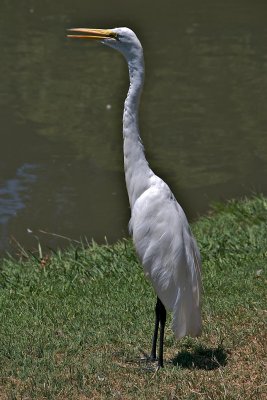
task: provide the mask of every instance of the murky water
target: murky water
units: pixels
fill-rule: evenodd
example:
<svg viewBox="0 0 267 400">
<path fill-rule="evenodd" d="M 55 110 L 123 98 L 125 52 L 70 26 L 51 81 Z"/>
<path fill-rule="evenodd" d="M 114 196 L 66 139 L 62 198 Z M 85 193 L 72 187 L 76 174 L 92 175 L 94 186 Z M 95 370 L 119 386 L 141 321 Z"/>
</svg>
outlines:
<svg viewBox="0 0 267 400">
<path fill-rule="evenodd" d="M 250 1 L 190 0 L 163 2 L 155 0 L 128 2 L 103 0 L 99 5 L 85 0 L 55 2 L 51 0 L 19 1 L 1 1 L 0 8 L 0 111 L 1 133 L 0 160 L 0 253 L 14 250 L 17 241 L 27 248 L 35 248 L 38 236 L 44 248 L 62 246 L 69 241 L 56 236 L 40 233 L 40 230 L 76 239 L 83 237 L 104 241 L 105 235 L 110 243 L 126 235 L 129 212 L 123 172 L 121 121 L 123 102 L 128 86 L 127 67 L 119 54 L 96 43 L 69 42 L 65 37 L 65 29 L 74 26 L 102 27 L 129 26 L 137 32 L 144 46 L 146 65 L 146 80 L 140 113 L 141 130 L 149 161 L 154 171 L 166 180 L 191 219 L 206 212 L 211 202 L 258 192 L 267 193 L 267 133 L 267 1 Z"/>
</svg>

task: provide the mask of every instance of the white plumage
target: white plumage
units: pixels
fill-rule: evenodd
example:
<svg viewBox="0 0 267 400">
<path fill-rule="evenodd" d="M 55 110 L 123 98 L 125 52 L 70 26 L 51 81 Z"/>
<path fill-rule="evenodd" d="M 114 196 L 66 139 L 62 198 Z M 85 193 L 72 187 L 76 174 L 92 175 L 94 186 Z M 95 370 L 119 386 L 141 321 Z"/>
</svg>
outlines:
<svg viewBox="0 0 267 400">
<path fill-rule="evenodd" d="M 173 323 L 172 327 L 176 338 L 178 339 L 186 335 L 196 336 L 200 334 L 201 330 L 200 303 L 200 258 L 196 243 L 192 235 L 184 213 L 172 194 L 168 186 L 161 180 L 151 179 L 159 182 L 152 184 L 136 201 L 132 210 L 131 227 L 135 247 L 140 260 L 144 268 L 145 274 L 152 284 L 157 295 L 168 310 L 173 312 Z"/>
<path fill-rule="evenodd" d="M 101 40 L 105 44 L 120 51 L 124 56 L 128 64 L 130 83 L 129 90 L 125 101 L 123 117 L 124 161 L 125 176 L 131 210 L 131 219 L 129 225 L 136 251 L 143 266 L 146 277 L 150 280 L 159 299 L 156 308 L 156 322 L 152 350 L 152 358 L 155 358 L 158 326 L 161 325 L 161 333 L 159 353 L 159 366 L 163 366 L 163 342 L 166 313 L 164 307 L 173 313 L 173 322 L 172 327 L 176 338 L 178 339 L 186 335 L 197 336 L 201 333 L 201 311 L 200 307 L 201 287 L 201 262 L 198 248 L 184 213 L 167 184 L 152 172 L 146 160 L 139 133 L 138 116 L 139 101 L 144 79 L 144 63 L 142 46 L 133 31 L 127 28 L 117 28 L 109 30 L 94 30 L 84 28 L 71 30 L 80 34 L 70 36 Z"/>
</svg>

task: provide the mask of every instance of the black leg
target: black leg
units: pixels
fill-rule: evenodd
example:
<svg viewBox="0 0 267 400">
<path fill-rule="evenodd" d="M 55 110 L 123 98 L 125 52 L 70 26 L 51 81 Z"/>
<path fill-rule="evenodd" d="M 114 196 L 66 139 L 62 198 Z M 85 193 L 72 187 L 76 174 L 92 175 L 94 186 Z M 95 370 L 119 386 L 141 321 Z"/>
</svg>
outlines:
<svg viewBox="0 0 267 400">
<path fill-rule="evenodd" d="M 152 361 L 156 360 L 156 349 L 158 333 L 159 323 L 159 319 L 158 306 L 157 308 L 159 299 L 157 297 L 157 302 L 155 308 L 155 325 L 153 338 L 152 345 L 152 349 L 150 358 Z"/>
<path fill-rule="evenodd" d="M 160 329 L 160 335 L 159 348 L 159 352 L 158 367 L 163 367 L 163 352 L 164 336 L 164 332 L 166 320 L 166 310 L 159 298 L 158 300 L 159 315 Z"/>
<path fill-rule="evenodd" d="M 159 298 L 157 298 L 157 301 L 155 309 L 155 326 L 152 344 L 151 359 L 151 360 L 155 360 L 156 358 L 156 348 L 157 344 L 158 332 L 159 324 L 160 326 L 160 332 L 159 351 L 158 366 L 163 368 L 163 349 L 164 335 L 164 331 L 166 319 L 166 311 L 164 306 Z"/>
</svg>

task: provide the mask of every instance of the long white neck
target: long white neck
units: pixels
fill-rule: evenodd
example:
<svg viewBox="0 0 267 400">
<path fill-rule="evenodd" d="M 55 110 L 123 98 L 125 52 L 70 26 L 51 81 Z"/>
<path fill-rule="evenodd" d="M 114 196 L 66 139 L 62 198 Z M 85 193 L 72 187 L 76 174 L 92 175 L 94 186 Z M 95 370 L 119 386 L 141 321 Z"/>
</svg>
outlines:
<svg viewBox="0 0 267 400">
<path fill-rule="evenodd" d="M 136 200 L 149 186 L 149 178 L 152 173 L 145 158 L 144 149 L 140 137 L 138 119 L 138 113 L 140 98 L 144 80 L 144 63 L 143 56 L 141 53 L 140 57 L 129 60 L 128 61 L 130 84 L 127 96 L 124 104 L 123 123 L 124 155 L 124 164 L 126 184 L 131 208 L 132 208 Z"/>
</svg>

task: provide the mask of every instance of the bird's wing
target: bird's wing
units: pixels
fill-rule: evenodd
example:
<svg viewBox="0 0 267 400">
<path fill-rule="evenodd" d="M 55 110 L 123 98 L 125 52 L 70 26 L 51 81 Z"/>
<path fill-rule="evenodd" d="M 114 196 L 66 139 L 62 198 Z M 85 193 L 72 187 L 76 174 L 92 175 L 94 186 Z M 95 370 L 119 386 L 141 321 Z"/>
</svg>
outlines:
<svg viewBox="0 0 267 400">
<path fill-rule="evenodd" d="M 134 243 L 137 253 L 144 268 L 145 274 L 151 282 L 157 294 L 167 309 L 173 312 L 173 328 L 177 339 L 188 334 L 195 336 L 199 334 L 201 329 L 200 304 L 201 279 L 200 274 L 201 263 L 198 249 L 184 213 L 166 184 L 162 183 L 151 187 L 142 194 L 135 203 L 132 212 L 131 225 Z"/>
</svg>

